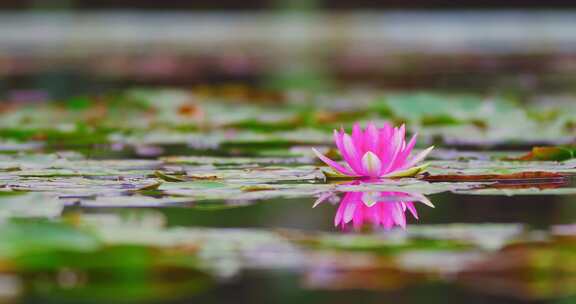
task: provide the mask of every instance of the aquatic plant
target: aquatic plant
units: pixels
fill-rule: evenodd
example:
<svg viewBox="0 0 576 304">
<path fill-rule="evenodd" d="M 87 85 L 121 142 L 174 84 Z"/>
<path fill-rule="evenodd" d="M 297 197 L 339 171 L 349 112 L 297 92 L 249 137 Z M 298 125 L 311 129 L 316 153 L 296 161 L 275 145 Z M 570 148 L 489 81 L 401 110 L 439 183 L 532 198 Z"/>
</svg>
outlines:
<svg viewBox="0 0 576 304">
<path fill-rule="evenodd" d="M 367 127 L 363 130 L 357 122 L 353 127 L 352 134 L 347 134 L 343 129 L 339 130 L 334 130 L 334 137 L 336 145 L 345 163 L 341 164 L 333 160 L 322 154 L 313 148 L 314 153 L 325 163 L 341 175 L 352 177 L 365 177 L 369 178 L 392 177 L 399 175 L 399 173 L 413 168 L 430 153 L 434 146 L 432 146 L 411 157 L 411 153 L 416 143 L 417 134 L 414 134 L 410 140 L 406 143 L 405 136 L 405 125 L 398 127 L 394 127 L 389 123 L 385 123 L 382 128 L 377 128 L 374 123 L 368 123 Z"/>
</svg>

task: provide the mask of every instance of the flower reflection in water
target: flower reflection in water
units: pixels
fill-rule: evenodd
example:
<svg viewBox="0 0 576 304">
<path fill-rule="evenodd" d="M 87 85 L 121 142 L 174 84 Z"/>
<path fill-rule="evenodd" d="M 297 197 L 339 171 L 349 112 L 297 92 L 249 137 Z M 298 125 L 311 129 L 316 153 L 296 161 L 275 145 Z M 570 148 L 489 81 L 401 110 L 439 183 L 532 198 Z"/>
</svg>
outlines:
<svg viewBox="0 0 576 304">
<path fill-rule="evenodd" d="M 433 208 L 434 206 L 424 195 L 417 193 L 410 193 L 394 191 L 351 191 L 345 193 L 338 204 L 338 208 L 334 220 L 334 225 L 341 227 L 344 231 L 350 225 L 356 229 L 360 229 L 366 224 L 371 224 L 375 227 L 382 227 L 387 230 L 391 229 L 397 226 L 401 227 L 405 230 L 407 225 L 406 216 L 407 211 L 416 219 L 418 219 L 418 215 L 415 205 L 416 201 Z M 322 194 L 312 207 L 314 207 L 336 196 L 334 192 Z"/>
</svg>

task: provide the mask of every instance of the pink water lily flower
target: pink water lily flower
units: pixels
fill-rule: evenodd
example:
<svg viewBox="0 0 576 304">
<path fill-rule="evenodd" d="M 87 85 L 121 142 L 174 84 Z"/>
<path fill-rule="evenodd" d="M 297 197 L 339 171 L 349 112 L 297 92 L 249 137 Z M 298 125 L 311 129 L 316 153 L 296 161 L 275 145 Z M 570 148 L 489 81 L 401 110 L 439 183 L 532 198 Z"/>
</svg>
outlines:
<svg viewBox="0 0 576 304">
<path fill-rule="evenodd" d="M 420 202 L 430 207 L 434 207 L 430 201 L 424 196 L 420 194 L 411 194 L 403 192 L 345 192 L 345 193 L 339 204 L 334 220 L 334 225 L 343 229 L 347 228 L 348 224 L 352 224 L 355 229 L 360 229 L 366 224 L 371 224 L 374 226 L 380 226 L 387 230 L 391 229 L 398 226 L 405 230 L 407 225 L 406 215 L 406 211 L 409 211 L 415 219 L 418 219 L 418 214 L 414 202 Z M 320 196 L 314 205 L 314 207 L 326 200 L 331 194 Z"/>
<path fill-rule="evenodd" d="M 314 153 L 325 163 L 339 173 L 347 176 L 356 177 L 378 178 L 392 176 L 396 173 L 412 168 L 429 154 L 434 146 L 428 148 L 413 156 L 410 156 L 416 142 L 417 134 L 414 134 L 410 140 L 406 143 L 405 136 L 405 126 L 394 127 L 389 123 L 385 123 L 382 128 L 378 128 L 372 123 L 368 123 L 367 127 L 363 130 L 358 123 L 354 124 L 352 134 L 348 134 L 342 129 L 339 131 L 334 129 L 334 138 L 338 149 L 345 163 L 343 165 L 330 159 L 313 148 Z"/>
</svg>

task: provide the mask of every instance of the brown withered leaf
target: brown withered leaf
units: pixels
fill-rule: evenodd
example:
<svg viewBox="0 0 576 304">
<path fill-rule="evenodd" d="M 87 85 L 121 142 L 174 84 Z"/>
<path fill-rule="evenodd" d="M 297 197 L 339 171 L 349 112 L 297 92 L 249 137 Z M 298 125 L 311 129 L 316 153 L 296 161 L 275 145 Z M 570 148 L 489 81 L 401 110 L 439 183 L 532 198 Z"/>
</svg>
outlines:
<svg viewBox="0 0 576 304">
<path fill-rule="evenodd" d="M 531 171 L 527 172 L 522 172 L 507 174 L 474 174 L 470 175 L 458 174 L 426 175 L 421 179 L 431 182 L 468 182 L 491 181 L 538 181 L 544 183 L 548 181 L 552 182 L 565 180 L 569 177 L 565 174 L 539 171 Z"/>
</svg>

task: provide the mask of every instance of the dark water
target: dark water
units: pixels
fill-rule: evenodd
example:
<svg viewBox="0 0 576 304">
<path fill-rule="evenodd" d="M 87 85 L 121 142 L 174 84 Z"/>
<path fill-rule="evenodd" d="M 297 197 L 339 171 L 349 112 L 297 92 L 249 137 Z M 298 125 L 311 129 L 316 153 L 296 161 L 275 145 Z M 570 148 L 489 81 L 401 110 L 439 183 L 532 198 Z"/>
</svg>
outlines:
<svg viewBox="0 0 576 304">
<path fill-rule="evenodd" d="M 574 303 L 575 298 L 561 288 L 555 292 L 554 285 L 572 284 L 576 281 L 570 274 L 566 275 L 527 273 L 489 274 L 458 278 L 442 278 L 413 275 L 380 269 L 372 269 L 347 271 L 326 269 L 307 269 L 286 267 L 281 269 L 251 269 L 226 277 L 206 279 L 210 282 L 201 288 L 179 289 L 169 296 L 156 300 L 150 299 L 151 303 L 346 303 L 354 302 L 369 303 L 445 303 Z M 446 194 L 429 195 L 436 208 L 417 205 L 420 221 L 409 217 L 407 231 L 423 225 L 462 223 L 477 224 L 487 223 L 504 224 L 522 224 L 531 229 L 547 230 L 553 225 L 574 223 L 574 196 L 535 195 L 519 196 L 493 196 Z M 183 207 L 150 208 L 165 215 L 167 227 L 260 228 L 267 230 L 285 229 L 314 234 L 319 231 L 342 233 L 340 228 L 334 226 L 333 219 L 337 206 L 325 203 L 313 209 L 314 197 L 297 199 L 277 199 L 263 200 L 241 207 L 218 210 L 204 210 L 196 208 L 194 204 Z M 98 302 L 86 296 L 94 291 L 77 291 L 81 296 L 75 300 L 74 289 L 62 289 L 52 286 L 59 291 L 26 296 L 25 303 Z M 127 214 L 140 212 L 141 210 L 126 208 L 95 208 L 81 209 L 70 207 L 65 213 L 78 212 L 88 214 Z M 159 288 L 157 284 L 166 284 L 173 287 L 193 278 L 199 274 L 170 274 L 154 279 L 159 281 L 151 284 L 151 288 Z M 116 291 L 111 287 L 103 288 L 101 292 L 119 295 L 130 292 L 130 285 Z M 539 294 L 533 288 L 550 289 Z M 358 235 L 363 233 L 347 231 L 347 235 Z M 374 233 L 383 235 L 390 232 L 380 230 Z M 135 283 L 136 293 L 143 287 Z M 451 259 L 447 253 L 442 259 Z M 110 300 L 119 300 L 113 295 Z"/>
<path fill-rule="evenodd" d="M 428 196 L 436 207 L 432 209 L 422 205 L 417 207 L 420 220 L 410 219 L 409 225 L 428 224 L 475 223 L 521 223 L 536 228 L 547 229 L 550 225 L 569 224 L 575 220 L 571 212 L 574 208 L 575 196 L 541 195 L 505 196 L 489 195 L 464 195 L 447 193 Z M 336 232 L 340 230 L 333 225 L 333 218 L 337 207 L 327 204 L 312 208 L 315 197 L 297 199 L 277 199 L 263 200 L 242 207 L 218 210 L 203 210 L 195 208 L 193 203 L 189 203 L 189 207 L 166 207 L 153 209 L 160 212 L 166 216 L 168 226 L 239 228 L 290 228 L 314 231 L 327 231 Z M 98 208 L 91 208 L 80 212 L 97 213 L 124 213 L 135 212 L 134 209 Z M 76 207 L 68 209 L 77 211 Z"/>
</svg>

